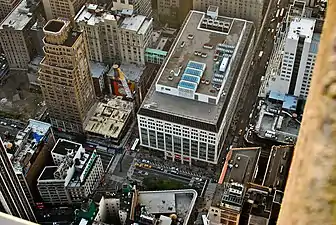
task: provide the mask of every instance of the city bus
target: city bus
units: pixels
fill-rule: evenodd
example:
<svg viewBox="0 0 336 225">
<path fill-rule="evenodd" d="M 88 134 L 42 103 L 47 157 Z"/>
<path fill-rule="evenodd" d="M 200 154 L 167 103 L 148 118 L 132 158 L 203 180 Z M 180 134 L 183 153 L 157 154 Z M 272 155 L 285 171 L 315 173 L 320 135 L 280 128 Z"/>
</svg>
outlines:
<svg viewBox="0 0 336 225">
<path fill-rule="evenodd" d="M 284 12 L 284 8 L 282 8 L 280 13 L 280 17 L 283 17 Z"/>
<path fill-rule="evenodd" d="M 131 151 L 135 151 L 139 143 L 139 138 L 136 138 L 131 148 Z"/>
<path fill-rule="evenodd" d="M 276 18 L 278 18 L 279 17 L 280 9 L 278 9 L 276 13 Z"/>
</svg>

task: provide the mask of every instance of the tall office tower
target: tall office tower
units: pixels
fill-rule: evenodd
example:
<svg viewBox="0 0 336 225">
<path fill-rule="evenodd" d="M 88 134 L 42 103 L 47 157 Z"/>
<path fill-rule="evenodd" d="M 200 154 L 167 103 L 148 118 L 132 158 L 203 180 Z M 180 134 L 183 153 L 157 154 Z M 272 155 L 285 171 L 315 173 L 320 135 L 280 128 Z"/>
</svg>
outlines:
<svg viewBox="0 0 336 225">
<path fill-rule="evenodd" d="M 36 52 L 32 39 L 31 27 L 33 26 L 36 21 L 37 16 L 41 10 L 41 6 L 40 2 L 36 2 L 29 0 L 23 0 L 1 23 L 0 28 L 0 40 L 1 46 L 5 54 L 7 60 L 11 69 L 27 69 L 29 63 Z"/>
<path fill-rule="evenodd" d="M 50 151 L 55 143 L 55 141 L 52 130 L 50 124 L 39 121 L 33 120 L 29 120 L 27 127 L 23 130 L 18 132 L 16 136 L 15 141 L 11 150 L 10 160 L 11 160 L 14 170 L 19 180 L 27 198 L 30 204 L 34 204 L 36 200 L 39 200 L 39 193 L 37 192 L 36 185 L 37 179 L 40 174 L 44 168 L 50 156 Z"/>
<path fill-rule="evenodd" d="M 158 73 L 157 81 L 152 85 L 137 114 L 141 145 L 148 148 L 162 152 L 165 158 L 191 163 L 196 161 L 208 163 L 217 164 L 233 115 L 247 75 L 253 52 L 253 44 L 255 33 L 254 27 L 252 22 L 239 19 L 218 16 L 215 10 L 207 13 L 195 11 L 190 11 L 164 63 Z"/>
<path fill-rule="evenodd" d="M 16 175 L 12 166 L 12 164 L 8 156 L 5 148 L 1 139 L 0 140 L 0 202 L 7 213 L 17 217 L 32 221 L 36 221 L 35 216 L 29 203 L 24 191 L 21 186 L 19 180 Z"/>
<path fill-rule="evenodd" d="M 74 1 L 68 0 L 42 0 L 43 2 L 44 9 L 47 19 L 48 20 L 60 18 L 65 18 L 70 20 L 74 18 L 77 13 L 82 7 L 85 3 L 87 1 L 83 0 L 72 0 Z"/>
<path fill-rule="evenodd" d="M 75 20 L 80 29 L 84 31 L 86 38 L 90 60 L 112 64 L 118 61 L 125 63 L 132 63 L 140 65 L 145 65 L 145 51 L 149 44 L 150 44 L 153 27 L 153 20 L 141 15 L 133 15 L 117 14 L 107 10 L 97 5 L 90 4 L 84 6 L 76 16 Z"/>
<path fill-rule="evenodd" d="M 219 7 L 219 14 L 225 16 L 239 18 L 251 21 L 253 21 L 255 25 L 257 30 L 259 30 L 261 26 L 263 18 L 265 8 L 266 8 L 265 4 L 266 0 L 193 0 L 193 9 L 203 11 L 205 12 L 209 6 L 215 6 Z"/>
<path fill-rule="evenodd" d="M 39 76 L 42 91 L 49 113 L 52 125 L 61 129 L 74 132 L 82 132 L 83 128 L 83 122 L 88 112 L 94 103 L 95 99 L 94 91 L 90 73 L 86 46 L 83 34 L 72 29 L 69 21 L 63 20 L 50 20 L 43 29 L 45 34 L 44 43 L 44 48 L 45 56 L 40 65 Z"/>
<path fill-rule="evenodd" d="M 262 89 L 264 89 L 264 93 L 267 93 L 271 91 L 276 91 L 284 94 L 288 94 L 306 98 L 309 91 L 311 80 L 319 45 L 320 39 L 320 33 L 316 33 L 314 27 L 315 29 L 316 19 L 301 18 L 297 17 L 290 23 L 289 28 L 286 34 L 283 38 L 283 47 L 279 48 L 278 52 L 273 53 L 283 56 L 280 62 L 279 72 L 278 70 L 272 77 L 272 73 L 266 75 L 268 81 L 266 85 L 262 85 Z"/>
<path fill-rule="evenodd" d="M 0 3 L 0 21 L 2 21 L 13 9 L 20 1 L 18 0 L 1 0 Z"/>
<path fill-rule="evenodd" d="M 152 12 L 151 0 L 113 0 L 113 5 L 112 10 L 132 10 L 135 14 L 139 15 L 143 15 L 151 18 Z"/>
<path fill-rule="evenodd" d="M 181 25 L 190 10 L 192 9 L 193 5 L 193 0 L 157 0 L 158 14 L 160 22 L 168 23 L 173 26 L 177 26 Z"/>
</svg>

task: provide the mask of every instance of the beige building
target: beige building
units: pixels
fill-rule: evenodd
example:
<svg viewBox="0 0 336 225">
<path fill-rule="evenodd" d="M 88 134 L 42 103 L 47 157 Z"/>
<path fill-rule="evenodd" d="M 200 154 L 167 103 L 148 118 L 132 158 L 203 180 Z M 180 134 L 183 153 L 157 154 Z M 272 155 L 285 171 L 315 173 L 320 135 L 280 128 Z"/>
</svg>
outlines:
<svg viewBox="0 0 336 225">
<path fill-rule="evenodd" d="M 95 97 L 90 72 L 86 46 L 83 34 L 72 29 L 69 21 L 61 20 L 50 20 L 43 29 L 45 34 L 44 43 L 44 48 L 45 56 L 40 65 L 39 78 L 43 95 L 50 114 L 51 122 L 53 126 L 69 131 L 76 132 L 82 132 L 83 128 L 83 122 L 89 110 L 94 103 Z"/>
<path fill-rule="evenodd" d="M 118 61 L 125 63 L 132 63 L 140 65 L 145 65 L 145 50 L 150 43 L 153 26 L 153 20 L 141 15 L 127 15 L 115 14 L 111 11 L 106 10 L 98 5 L 89 4 L 84 6 L 76 16 L 75 20 L 81 30 L 83 30 L 86 36 L 89 55 L 90 60 L 112 64 Z"/>
<path fill-rule="evenodd" d="M 40 4 L 38 3 L 33 4 L 28 0 L 24 0 L 1 22 L 0 29 L 0 40 L 1 46 L 4 52 L 9 65 L 10 69 L 28 69 L 28 64 L 34 56 L 36 52 L 32 39 L 32 35 L 31 28 L 36 21 L 36 17 L 40 8 Z"/>
<path fill-rule="evenodd" d="M 176 26 L 181 25 L 190 10 L 192 9 L 193 5 L 193 0 L 157 0 L 158 13 L 160 22 L 167 23 L 168 23 L 173 26 Z"/>
<path fill-rule="evenodd" d="M 43 3 L 45 12 L 47 19 L 48 20 L 60 18 L 67 18 L 69 19 L 73 18 L 85 3 L 87 1 L 83 0 L 43 0 Z"/>
<path fill-rule="evenodd" d="M 87 136 L 88 140 L 92 139 L 104 146 L 115 145 L 119 145 L 124 137 L 130 126 L 133 120 L 133 103 L 128 101 L 122 100 L 122 96 L 119 96 L 110 100 L 106 103 L 98 103 L 94 111 L 92 111 L 92 115 L 88 116 L 87 120 L 85 124 L 85 132 Z"/>
<path fill-rule="evenodd" d="M 113 10 L 131 10 L 138 15 L 143 15 L 149 17 L 152 15 L 152 11 L 151 0 L 113 0 Z"/>
<path fill-rule="evenodd" d="M 208 0 L 193 0 L 193 9 L 202 11 L 206 12 L 209 6 L 217 6 L 219 10 L 218 14 L 225 16 L 244 19 L 254 22 L 258 31 L 260 27 L 263 19 L 263 11 L 265 3 L 265 0 Z"/>
<path fill-rule="evenodd" d="M 2 21 L 12 10 L 16 5 L 17 4 L 21 1 L 17 0 L 0 0 L 0 21 Z"/>
</svg>

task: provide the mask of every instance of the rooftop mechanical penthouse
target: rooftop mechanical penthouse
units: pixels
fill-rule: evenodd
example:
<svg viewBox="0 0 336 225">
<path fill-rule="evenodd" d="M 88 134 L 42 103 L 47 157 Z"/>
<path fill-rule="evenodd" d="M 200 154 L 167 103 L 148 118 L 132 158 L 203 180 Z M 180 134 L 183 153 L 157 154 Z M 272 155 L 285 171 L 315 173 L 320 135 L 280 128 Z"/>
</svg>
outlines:
<svg viewBox="0 0 336 225">
<path fill-rule="evenodd" d="M 183 163 L 187 162 L 200 161 L 216 164 L 219 156 L 235 109 L 250 65 L 254 36 L 254 28 L 252 22 L 233 18 L 221 17 L 216 14 L 216 10 L 205 12 L 191 11 L 187 17 L 166 59 L 158 73 L 156 80 L 148 92 L 138 113 L 139 131 L 142 146 L 163 152 L 165 157 L 174 160 L 179 160 Z"/>
</svg>

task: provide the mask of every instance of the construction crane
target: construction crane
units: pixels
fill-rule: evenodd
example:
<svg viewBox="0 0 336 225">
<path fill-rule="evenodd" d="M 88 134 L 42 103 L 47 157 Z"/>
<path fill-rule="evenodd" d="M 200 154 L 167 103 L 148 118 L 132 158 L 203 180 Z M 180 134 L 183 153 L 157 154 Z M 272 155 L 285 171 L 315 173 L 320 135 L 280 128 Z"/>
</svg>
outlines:
<svg viewBox="0 0 336 225">
<path fill-rule="evenodd" d="M 114 65 L 113 66 L 114 72 L 116 77 L 118 77 L 122 84 L 126 94 L 126 97 L 130 99 L 133 99 L 133 96 L 131 91 L 128 85 L 126 78 L 124 74 L 119 67 L 120 66 L 116 64 Z"/>
</svg>

